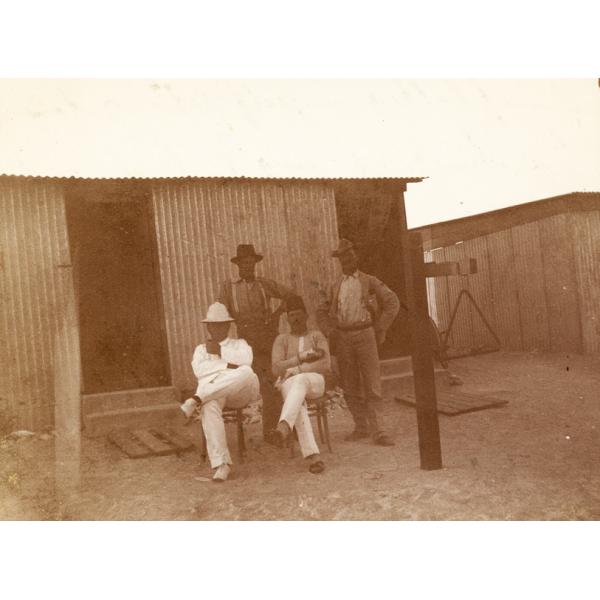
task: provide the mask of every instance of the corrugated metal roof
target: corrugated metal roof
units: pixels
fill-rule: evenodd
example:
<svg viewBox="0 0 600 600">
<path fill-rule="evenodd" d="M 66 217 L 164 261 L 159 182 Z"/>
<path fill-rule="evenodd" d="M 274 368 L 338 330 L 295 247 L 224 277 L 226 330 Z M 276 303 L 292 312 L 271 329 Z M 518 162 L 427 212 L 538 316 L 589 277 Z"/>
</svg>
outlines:
<svg viewBox="0 0 600 600">
<path fill-rule="evenodd" d="M 427 176 L 408 177 L 303 177 L 263 177 L 241 176 L 212 176 L 208 177 L 198 176 L 163 177 L 81 177 L 71 176 L 67 177 L 36 175 L 18 175 L 5 173 L 1 173 L 0 177 L 7 177 L 25 179 L 46 179 L 56 181 L 63 180 L 86 181 L 180 181 L 207 181 L 230 180 L 259 181 L 329 181 L 344 180 L 348 181 L 357 180 L 390 180 L 406 182 L 420 182 L 427 178 Z"/>
<path fill-rule="evenodd" d="M 600 210 L 600 192 L 587 191 L 589 192 L 575 192 L 511 206 L 500 209 L 417 227 L 410 230 L 422 233 L 425 250 L 449 246 L 460 241 L 464 241 L 534 221 L 557 214 L 574 211 Z"/>
</svg>

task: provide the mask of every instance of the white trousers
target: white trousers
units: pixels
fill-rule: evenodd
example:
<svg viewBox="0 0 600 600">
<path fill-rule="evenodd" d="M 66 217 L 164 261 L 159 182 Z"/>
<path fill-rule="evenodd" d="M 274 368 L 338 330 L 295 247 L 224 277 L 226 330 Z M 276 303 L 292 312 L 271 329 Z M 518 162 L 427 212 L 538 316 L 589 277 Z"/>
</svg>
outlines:
<svg viewBox="0 0 600 600">
<path fill-rule="evenodd" d="M 318 373 L 301 373 L 287 379 L 282 385 L 281 389 L 283 400 L 283 406 L 279 422 L 286 421 L 291 429 L 296 428 L 299 443 L 303 457 L 319 454 L 319 449 L 315 440 L 305 399 L 315 399 L 324 395 L 325 385 L 323 376 Z"/>
<path fill-rule="evenodd" d="M 223 408 L 240 408 L 259 399 L 259 379 L 249 366 L 242 366 L 219 374 L 212 391 L 208 385 L 203 388 L 206 395 L 202 396 L 201 421 L 204 434 L 206 439 L 207 451 L 210 462 L 212 468 L 216 468 L 223 464 L 232 464 L 227 442 L 225 427 L 222 414 Z"/>
</svg>

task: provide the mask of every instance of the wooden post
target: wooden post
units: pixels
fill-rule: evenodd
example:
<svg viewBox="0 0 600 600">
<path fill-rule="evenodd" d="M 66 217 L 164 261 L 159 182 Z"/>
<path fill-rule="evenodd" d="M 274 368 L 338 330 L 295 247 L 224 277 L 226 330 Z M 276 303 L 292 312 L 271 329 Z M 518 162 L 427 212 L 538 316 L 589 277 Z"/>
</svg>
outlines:
<svg viewBox="0 0 600 600">
<path fill-rule="evenodd" d="M 414 381 L 421 467 L 426 470 L 442 469 L 441 448 L 435 382 L 433 355 L 430 336 L 429 317 L 426 287 L 425 267 L 422 242 L 420 233 L 412 232 L 409 239 L 410 253 L 410 261 L 412 269 L 412 301 L 411 312 L 412 362 Z"/>
<path fill-rule="evenodd" d="M 73 270 L 71 265 L 57 265 L 58 298 L 57 315 L 59 324 L 54 346 L 54 388 L 55 422 L 55 476 L 57 497 L 66 500 L 78 489 L 80 482 L 81 407 L 81 364 L 76 300 L 73 278 Z"/>
<path fill-rule="evenodd" d="M 400 237 L 408 314 L 411 332 L 411 345 L 413 377 L 414 382 L 421 469 L 432 470 L 442 468 L 442 462 L 432 349 L 431 347 L 424 261 L 421 235 L 417 233 L 409 234 L 407 224 L 404 200 L 405 187 L 400 187 L 398 191 L 398 206 Z"/>
</svg>

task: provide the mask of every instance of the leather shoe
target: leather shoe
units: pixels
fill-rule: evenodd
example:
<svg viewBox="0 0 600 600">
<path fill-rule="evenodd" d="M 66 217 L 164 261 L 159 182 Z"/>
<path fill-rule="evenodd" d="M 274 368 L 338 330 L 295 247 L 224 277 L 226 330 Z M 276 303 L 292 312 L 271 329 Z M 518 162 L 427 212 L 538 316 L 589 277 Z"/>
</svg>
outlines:
<svg viewBox="0 0 600 600">
<path fill-rule="evenodd" d="M 369 437 L 369 433 L 357 430 L 354 430 L 354 431 L 346 436 L 345 436 L 344 440 L 347 441 L 355 441 Z"/>
<path fill-rule="evenodd" d="M 215 473 L 213 477 L 213 481 L 219 483 L 226 481 L 230 473 L 231 468 L 228 464 L 224 463 L 217 468 Z"/>
<path fill-rule="evenodd" d="M 285 448 L 288 444 L 289 437 L 290 431 L 286 432 L 278 426 L 279 427 L 269 432 L 269 443 L 270 443 L 280 448 Z"/>
</svg>

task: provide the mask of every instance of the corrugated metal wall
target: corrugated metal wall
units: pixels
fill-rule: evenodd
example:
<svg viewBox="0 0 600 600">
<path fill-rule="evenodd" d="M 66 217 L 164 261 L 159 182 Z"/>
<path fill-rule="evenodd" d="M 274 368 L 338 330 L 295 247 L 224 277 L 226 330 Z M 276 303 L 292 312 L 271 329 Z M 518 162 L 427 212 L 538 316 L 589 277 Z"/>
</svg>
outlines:
<svg viewBox="0 0 600 600">
<path fill-rule="evenodd" d="M 230 261 L 238 243 L 252 243 L 265 257 L 257 272 L 280 281 L 304 295 L 309 310 L 314 310 L 322 290 L 333 280 L 338 265 L 329 256 L 337 241 L 337 223 L 333 190 L 324 182 L 196 181 L 182 182 L 158 182 L 152 191 L 173 384 L 182 387 L 193 385 L 193 376 L 189 365 L 194 347 L 205 338 L 201 321 L 208 306 L 217 296 L 219 282 L 236 275 L 236 269 Z M 0 414 L 15 419 L 11 426 L 36 430 L 52 425 L 54 418 L 53 378 L 53 345 L 58 325 L 55 311 L 60 304 L 56 267 L 70 261 L 63 188 L 63 182 L 40 179 L 0 179 L 0 335 L 3 340 L 0 375 Z"/>
<path fill-rule="evenodd" d="M 507 350 L 534 350 L 560 352 L 600 352 L 600 211 L 580 211 L 559 214 L 426 253 L 426 259 L 438 262 L 458 260 L 464 258 L 477 258 L 479 271 L 476 275 L 431 279 L 428 285 L 431 313 L 435 316 L 440 330 L 446 330 L 459 292 L 463 288 L 470 291 Z M 475 310 L 461 303 L 449 342 L 452 348 L 463 350 L 472 349 L 493 341 Z"/>
<path fill-rule="evenodd" d="M 583 341 L 583 346 L 586 352 L 600 352 L 600 211 L 592 211 L 571 216 L 571 236 L 579 242 L 574 247 L 574 255 L 575 269 L 579 292 L 579 309 L 581 320 L 581 333 Z"/>
<path fill-rule="evenodd" d="M 194 381 L 190 365 L 193 348 L 204 340 L 204 328 L 201 322 L 209 304 L 215 301 L 221 281 L 237 276 L 237 268 L 230 261 L 238 243 L 252 243 L 265 259 L 257 266 L 257 274 L 272 278 L 302 294 L 309 311 L 313 311 L 319 299 L 319 294 L 334 278 L 337 266 L 329 252 L 337 245 L 337 223 L 333 189 L 325 183 L 311 182 L 236 181 L 165 182 L 153 190 L 153 198 L 173 385 L 192 388 Z"/>
<path fill-rule="evenodd" d="M 57 329 L 56 308 L 59 304 L 56 265 L 69 263 L 69 254 L 63 193 L 60 184 L 45 180 L 0 180 L 0 334 L 2 350 L 0 392 L 6 411 L 16 422 L 11 426 L 35 430 L 52 425 L 54 413 L 53 374 L 53 344 Z"/>
</svg>

